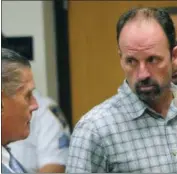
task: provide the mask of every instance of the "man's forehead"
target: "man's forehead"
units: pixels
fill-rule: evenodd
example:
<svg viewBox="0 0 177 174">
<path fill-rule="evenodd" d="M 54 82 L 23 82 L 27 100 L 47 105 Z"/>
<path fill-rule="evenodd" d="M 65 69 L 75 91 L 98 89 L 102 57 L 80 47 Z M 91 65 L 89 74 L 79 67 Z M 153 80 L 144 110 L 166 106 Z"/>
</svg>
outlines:
<svg viewBox="0 0 177 174">
<path fill-rule="evenodd" d="M 153 21 L 152 19 L 150 23 L 146 23 L 149 21 L 140 22 L 140 26 L 138 21 L 127 23 L 122 30 L 120 35 L 119 44 L 119 49 L 120 47 L 122 52 L 122 46 L 126 47 L 127 46 L 131 45 L 131 46 L 136 48 L 139 47 L 143 49 L 144 45 L 146 47 L 153 47 L 156 45 L 163 45 L 168 46 L 168 41 L 166 36 L 160 25 L 154 20 Z M 163 42 L 160 41 L 165 41 Z"/>
<path fill-rule="evenodd" d="M 31 91 L 32 91 L 36 88 L 35 87 L 34 81 L 23 81 L 21 84 L 21 85 L 19 89 L 20 89 L 26 92 Z"/>
<path fill-rule="evenodd" d="M 23 70 L 21 76 L 21 85 L 22 83 L 21 87 L 24 88 L 26 89 L 24 90 L 33 91 L 31 90 L 35 89 L 35 85 L 32 72 L 30 68 L 26 68 L 24 69 Z"/>
</svg>

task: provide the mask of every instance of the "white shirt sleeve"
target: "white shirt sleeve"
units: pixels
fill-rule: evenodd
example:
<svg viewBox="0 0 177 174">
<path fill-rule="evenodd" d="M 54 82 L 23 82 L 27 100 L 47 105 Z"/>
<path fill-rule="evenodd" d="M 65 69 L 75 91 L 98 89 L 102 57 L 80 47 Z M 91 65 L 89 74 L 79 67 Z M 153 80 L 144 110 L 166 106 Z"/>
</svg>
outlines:
<svg viewBox="0 0 177 174">
<path fill-rule="evenodd" d="M 69 144 L 70 134 L 69 127 L 67 123 L 61 118 L 64 118 L 60 109 L 52 99 L 38 95 L 36 95 L 36 98 L 39 104 L 40 108 L 35 113 L 34 119 L 33 122 L 34 125 L 32 129 L 35 130 L 36 144 L 37 164 L 38 168 L 40 168 L 45 165 L 48 164 L 55 164 L 66 165 L 67 161 Z"/>
<path fill-rule="evenodd" d="M 37 159 L 39 167 L 39 168 L 49 163 L 53 163 L 57 164 L 66 165 L 67 158 L 68 154 L 69 140 L 69 128 L 64 128 L 62 124 L 52 112 L 47 108 L 46 108 L 39 118 L 39 116 L 37 117 L 41 120 L 40 121 L 36 119 L 36 120 L 38 127 L 37 143 L 36 150 L 38 159 Z"/>
</svg>

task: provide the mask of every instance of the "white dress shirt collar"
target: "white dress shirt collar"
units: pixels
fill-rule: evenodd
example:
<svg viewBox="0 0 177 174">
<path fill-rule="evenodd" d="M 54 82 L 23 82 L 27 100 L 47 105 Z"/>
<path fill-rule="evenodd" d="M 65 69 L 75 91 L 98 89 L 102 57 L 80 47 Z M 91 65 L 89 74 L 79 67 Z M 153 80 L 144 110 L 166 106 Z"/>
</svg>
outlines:
<svg viewBox="0 0 177 174">
<path fill-rule="evenodd" d="M 2 146 L 2 162 L 5 166 L 6 167 L 12 172 L 14 173 L 14 171 L 10 168 L 9 164 L 10 160 L 10 155 L 6 148 Z"/>
</svg>

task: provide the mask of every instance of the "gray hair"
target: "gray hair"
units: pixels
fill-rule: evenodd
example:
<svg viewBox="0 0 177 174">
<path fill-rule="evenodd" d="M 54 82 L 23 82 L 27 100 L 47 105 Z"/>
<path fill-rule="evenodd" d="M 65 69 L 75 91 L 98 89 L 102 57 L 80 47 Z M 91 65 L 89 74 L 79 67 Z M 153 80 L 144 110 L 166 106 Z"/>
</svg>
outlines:
<svg viewBox="0 0 177 174">
<path fill-rule="evenodd" d="M 22 73 L 22 69 L 25 68 L 31 68 L 30 62 L 26 58 L 15 52 L 9 49 L 3 48 L 1 50 L 1 66 L 2 68 L 1 73 L 2 85 L 2 89 L 6 94 L 6 95 L 10 96 L 15 94 L 16 90 L 22 85 L 21 77 Z"/>
</svg>

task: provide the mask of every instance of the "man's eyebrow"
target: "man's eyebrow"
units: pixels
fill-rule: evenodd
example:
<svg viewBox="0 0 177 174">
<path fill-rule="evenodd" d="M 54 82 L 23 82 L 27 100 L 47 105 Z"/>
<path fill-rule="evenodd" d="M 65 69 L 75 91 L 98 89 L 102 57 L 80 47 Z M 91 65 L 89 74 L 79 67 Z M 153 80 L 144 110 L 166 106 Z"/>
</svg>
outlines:
<svg viewBox="0 0 177 174">
<path fill-rule="evenodd" d="M 136 59 L 136 57 L 129 55 L 125 55 L 124 58 L 127 59 Z"/>
<path fill-rule="evenodd" d="M 36 87 L 34 87 L 33 86 L 32 91 L 36 89 Z"/>
<path fill-rule="evenodd" d="M 36 88 L 34 86 L 33 88 L 29 88 L 26 90 L 26 94 L 32 93 Z"/>
<path fill-rule="evenodd" d="M 29 92 L 33 92 L 36 88 L 37 87 L 32 87 L 34 88 L 29 89 Z"/>
</svg>

